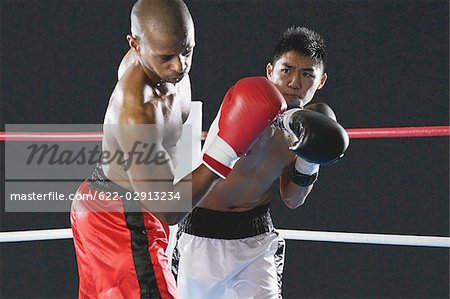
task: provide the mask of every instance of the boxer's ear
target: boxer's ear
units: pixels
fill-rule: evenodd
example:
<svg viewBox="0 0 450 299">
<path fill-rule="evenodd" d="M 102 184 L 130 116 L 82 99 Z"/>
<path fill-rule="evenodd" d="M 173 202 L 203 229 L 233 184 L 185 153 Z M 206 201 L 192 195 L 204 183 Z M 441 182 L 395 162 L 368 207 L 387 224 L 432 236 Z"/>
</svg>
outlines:
<svg viewBox="0 0 450 299">
<path fill-rule="evenodd" d="M 271 63 L 269 62 L 266 66 L 266 76 L 270 81 L 273 71 L 273 67 Z"/>
<path fill-rule="evenodd" d="M 127 35 L 126 38 L 130 47 L 131 48 L 135 50 L 137 52 L 139 52 L 139 44 L 137 38 L 131 35 Z"/>
<path fill-rule="evenodd" d="M 320 83 L 317 89 L 319 90 L 320 89 L 324 86 L 327 80 L 327 73 L 323 73 L 323 74 L 320 80 Z"/>
</svg>

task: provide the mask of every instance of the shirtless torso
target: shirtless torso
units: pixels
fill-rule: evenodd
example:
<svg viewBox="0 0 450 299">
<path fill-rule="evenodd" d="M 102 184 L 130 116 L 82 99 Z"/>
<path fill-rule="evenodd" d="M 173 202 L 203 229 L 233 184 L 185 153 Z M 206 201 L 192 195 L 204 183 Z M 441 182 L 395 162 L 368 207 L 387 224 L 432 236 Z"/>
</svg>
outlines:
<svg viewBox="0 0 450 299">
<path fill-rule="evenodd" d="M 140 119 L 140 124 L 154 124 L 163 130 L 162 148 L 170 155 L 172 164 L 176 164 L 177 156 L 176 144 L 181 136 L 183 124 L 189 116 L 191 101 L 191 89 L 189 76 L 185 76 L 181 81 L 175 84 L 152 84 L 130 51 L 121 62 L 118 75 L 119 80 L 111 96 L 104 119 L 104 126 L 103 151 L 114 153 L 123 150 L 117 139 L 117 134 L 110 134 L 109 130 L 115 130 L 114 125 L 131 125 L 136 124 L 136 119 Z M 107 163 L 102 167 L 106 176 L 128 190 L 134 190 L 129 177 L 123 166 L 117 164 L 117 160 L 113 160 L 112 163 Z M 146 140 L 151 145 L 155 140 Z"/>
<path fill-rule="evenodd" d="M 272 191 L 279 177 L 283 175 L 289 175 L 292 170 L 292 165 L 295 158 L 295 154 L 289 150 L 289 146 L 292 142 L 292 138 L 285 132 L 271 125 L 263 134 L 245 157 L 242 157 L 226 180 L 219 181 L 212 190 L 199 205 L 199 207 L 222 211 L 245 211 L 270 202 L 273 196 Z"/>
</svg>

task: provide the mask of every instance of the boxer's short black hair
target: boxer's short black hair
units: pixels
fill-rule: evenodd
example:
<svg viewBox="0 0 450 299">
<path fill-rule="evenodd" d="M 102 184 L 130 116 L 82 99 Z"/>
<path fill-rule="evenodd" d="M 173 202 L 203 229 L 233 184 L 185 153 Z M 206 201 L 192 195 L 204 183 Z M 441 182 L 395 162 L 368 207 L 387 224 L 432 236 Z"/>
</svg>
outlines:
<svg viewBox="0 0 450 299">
<path fill-rule="evenodd" d="M 323 62 L 324 72 L 327 64 L 327 56 L 326 45 L 324 40 L 320 34 L 316 32 L 305 27 L 295 27 L 293 26 L 284 31 L 279 41 L 274 48 L 274 52 L 272 60 L 272 65 L 285 53 L 293 50 L 301 54 L 314 59 L 319 63 Z"/>
</svg>

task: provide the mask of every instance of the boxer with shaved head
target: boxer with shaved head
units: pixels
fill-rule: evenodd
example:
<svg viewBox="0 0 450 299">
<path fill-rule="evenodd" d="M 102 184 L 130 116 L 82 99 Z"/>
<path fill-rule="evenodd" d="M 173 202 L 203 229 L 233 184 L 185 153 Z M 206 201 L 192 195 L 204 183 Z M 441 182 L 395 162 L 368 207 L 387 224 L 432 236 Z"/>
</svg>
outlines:
<svg viewBox="0 0 450 299">
<path fill-rule="evenodd" d="M 259 136 L 287 106 L 283 97 L 271 82 L 263 77 L 246 78 L 238 81 L 230 90 L 225 97 L 217 117 L 221 131 L 211 132 L 209 151 L 205 152 L 203 163 L 190 174 L 174 184 L 174 166 L 178 160 L 186 158 L 177 146 L 182 132 L 182 126 L 189 116 L 191 101 L 191 88 L 188 74 L 190 69 L 195 45 L 194 24 L 186 5 L 181 0 L 139 0 L 134 5 L 131 14 L 131 34 L 126 35 L 130 50 L 123 58 L 118 71 L 118 81 L 111 95 L 104 119 L 102 147 L 106 163 L 102 160 L 88 179 L 83 182 L 77 190 L 78 198 L 86 198 L 90 196 L 92 200 L 79 200 L 72 203 L 71 220 L 79 277 L 79 298 L 179 298 L 165 252 L 168 241 L 169 225 L 179 222 L 203 197 L 218 180 L 227 176 L 240 156 L 245 155 Z M 139 150 L 152 149 L 149 163 L 139 163 Z M 178 206 L 189 197 L 192 202 L 186 211 Z M 243 135 L 242 128 L 247 128 Z"/>
</svg>

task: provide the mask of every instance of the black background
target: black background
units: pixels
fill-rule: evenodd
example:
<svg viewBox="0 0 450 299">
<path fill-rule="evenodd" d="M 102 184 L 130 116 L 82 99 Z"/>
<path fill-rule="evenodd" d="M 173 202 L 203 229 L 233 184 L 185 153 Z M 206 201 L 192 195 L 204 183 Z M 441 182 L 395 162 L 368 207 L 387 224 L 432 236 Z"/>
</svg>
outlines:
<svg viewBox="0 0 450 299">
<path fill-rule="evenodd" d="M 274 44 L 289 25 L 303 25 L 320 32 L 327 41 L 330 59 L 327 85 L 315 96 L 315 101 L 326 101 L 333 107 L 341 123 L 347 128 L 449 125 L 449 3 L 444 0 L 417 1 L 353 0 L 282 1 L 270 0 L 192 0 L 187 2 L 196 24 L 196 45 L 192 73 L 193 99 L 204 101 L 203 130 L 208 128 L 228 87 L 243 76 L 263 75 Z M 85 124 L 101 123 L 108 99 L 116 81 L 118 63 L 128 47 L 125 38 L 129 31 L 129 13 L 134 1 L 102 0 L 1 0 L 1 124 Z M 430 138 L 380 139 L 353 139 L 344 160 L 335 165 L 322 168 L 320 179 L 304 206 L 291 211 L 281 203 L 276 192 L 272 207 L 274 222 L 278 228 L 354 232 L 449 236 L 449 137 Z M 288 241 L 284 282 L 284 298 L 449 298 L 449 248 L 438 248 Z M 1 298 L 76 298 L 77 276 L 72 240 L 1 243 Z M 68 214 L 62 213 L 1 213 L 1 231 L 70 227 Z"/>
</svg>

